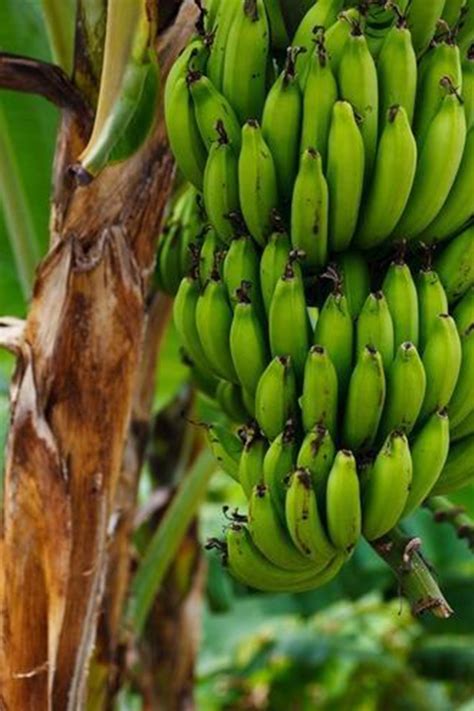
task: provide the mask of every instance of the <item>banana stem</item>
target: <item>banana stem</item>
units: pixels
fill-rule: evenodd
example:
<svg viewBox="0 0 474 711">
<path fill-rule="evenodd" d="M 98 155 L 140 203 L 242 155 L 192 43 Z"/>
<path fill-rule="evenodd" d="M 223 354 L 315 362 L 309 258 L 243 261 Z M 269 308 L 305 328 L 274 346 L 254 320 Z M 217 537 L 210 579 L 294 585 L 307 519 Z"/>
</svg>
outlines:
<svg viewBox="0 0 474 711">
<path fill-rule="evenodd" d="M 388 564 L 395 574 L 399 582 L 400 590 L 410 603 L 413 614 L 417 616 L 429 611 L 436 617 L 443 619 L 449 618 L 454 612 L 444 597 L 427 563 L 419 551 L 421 544 L 420 539 L 407 537 L 398 529 L 394 529 L 390 533 L 378 540 L 371 542 L 372 547 L 379 556 Z"/>
<path fill-rule="evenodd" d="M 448 498 L 439 496 L 437 497 L 431 497 L 426 503 L 426 507 L 432 512 L 435 522 L 440 523 L 445 522 L 451 525 L 456 531 L 458 538 L 466 540 L 469 548 L 474 552 L 474 520 L 466 514 L 464 507 L 453 504 Z"/>
</svg>

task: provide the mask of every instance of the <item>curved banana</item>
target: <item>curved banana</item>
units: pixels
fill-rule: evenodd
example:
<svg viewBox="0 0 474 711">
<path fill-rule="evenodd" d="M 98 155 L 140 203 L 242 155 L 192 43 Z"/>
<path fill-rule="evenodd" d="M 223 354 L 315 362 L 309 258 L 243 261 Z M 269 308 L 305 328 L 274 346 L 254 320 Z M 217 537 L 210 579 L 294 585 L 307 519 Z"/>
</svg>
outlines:
<svg viewBox="0 0 474 711">
<path fill-rule="evenodd" d="M 328 296 L 320 312 L 314 334 L 313 341 L 326 349 L 337 373 L 340 397 L 345 395 L 352 369 L 354 332 L 353 324 L 346 297 L 336 282 L 334 291 Z"/>
<path fill-rule="evenodd" d="M 271 236 L 263 251 L 260 261 L 260 282 L 265 311 L 268 317 L 272 300 L 276 285 L 278 281 L 283 275 L 288 262 L 291 249 L 291 243 L 286 233 L 278 232 L 274 232 Z"/>
<path fill-rule="evenodd" d="M 437 411 L 431 416 L 423 427 L 418 433 L 411 444 L 411 450 L 413 469 L 412 481 L 407 501 L 401 517 L 407 516 L 415 510 L 432 491 L 444 467 L 449 452 L 449 421 L 445 411 Z"/>
<path fill-rule="evenodd" d="M 307 433 L 298 452 L 296 463 L 298 469 L 304 469 L 310 473 L 313 487 L 318 500 L 318 505 L 321 505 L 321 513 L 325 516 L 324 506 L 326 498 L 326 489 L 327 481 L 336 453 L 336 448 L 329 432 L 325 427 L 320 426 L 316 426 L 313 431 Z"/>
<path fill-rule="evenodd" d="M 444 495 L 460 489 L 472 483 L 474 476 L 474 435 L 472 434 L 451 446 L 445 465 L 435 485 L 432 490 L 432 495 Z"/>
<path fill-rule="evenodd" d="M 205 72 L 207 62 L 209 55 L 209 46 L 204 37 L 199 35 L 191 39 L 178 56 L 170 70 L 167 77 L 164 89 L 164 95 L 163 99 L 165 108 L 165 114 L 172 115 L 169 111 L 169 104 L 173 91 L 178 80 L 186 77 L 189 70 Z"/>
<path fill-rule="evenodd" d="M 394 347 L 396 351 L 402 343 L 409 342 L 418 347 L 419 339 L 419 310 L 417 290 L 410 269 L 402 258 L 391 263 L 382 284 L 382 291 L 385 296 L 392 319 L 394 332 Z"/>
<path fill-rule="evenodd" d="M 313 47 L 313 38 L 314 28 L 322 28 L 326 29 L 332 26 L 336 21 L 338 15 L 343 8 L 344 3 L 343 0 L 319 0 L 311 7 L 310 7 L 302 19 L 296 31 L 292 45 L 306 48 L 306 53 L 299 56 L 297 66 L 300 76 L 306 78 L 306 68 L 309 61 L 311 51 Z"/>
<path fill-rule="evenodd" d="M 416 56 L 405 17 L 402 15 L 388 32 L 381 49 L 377 63 L 377 71 L 379 83 L 380 113 L 380 123 L 382 127 L 389 116 L 389 109 L 393 106 L 401 106 L 405 110 L 408 122 L 411 126 L 413 119 L 417 86 L 417 65 Z"/>
<path fill-rule="evenodd" d="M 363 492 L 363 518 L 362 531 L 365 538 L 370 541 L 380 538 L 393 528 L 398 523 L 406 504 L 413 473 L 412 459 L 407 438 L 402 432 L 394 431 L 387 438 L 376 458 Z"/>
<path fill-rule="evenodd" d="M 240 456 L 238 471 L 238 478 L 247 499 L 250 499 L 254 487 L 263 482 L 263 465 L 264 459 L 268 446 L 266 439 L 262 436 L 260 432 L 253 431 L 247 438 Z"/>
<path fill-rule="evenodd" d="M 226 0 L 219 2 L 213 29 L 213 39 L 209 58 L 206 71 L 211 81 L 218 91 L 222 91 L 227 44 L 230 31 L 238 11 L 241 4 L 240 0 Z"/>
<path fill-rule="evenodd" d="M 339 270 L 342 278 L 342 285 L 347 301 L 348 308 L 353 319 L 357 318 L 370 292 L 370 277 L 367 260 L 361 253 L 353 250 L 349 250 L 338 255 L 337 264 Z"/>
<path fill-rule="evenodd" d="M 450 427 L 453 429 L 462 423 L 474 408 L 474 321 L 465 332 L 460 334 L 462 354 L 462 360 L 457 383 L 449 403 L 448 409 L 450 421 Z"/>
<path fill-rule="evenodd" d="M 457 327 L 460 334 L 464 333 L 474 321 L 474 287 L 471 287 L 461 299 L 455 307 L 453 312 L 453 316 L 456 322 Z"/>
<path fill-rule="evenodd" d="M 419 310 L 419 351 L 423 352 L 431 332 L 434 323 L 439 314 L 444 313 L 448 313 L 448 303 L 447 296 L 438 274 L 430 268 L 420 270 L 417 280 L 417 287 Z"/>
<path fill-rule="evenodd" d="M 209 226 L 205 229 L 204 237 L 199 256 L 199 273 L 201 286 L 204 287 L 214 271 L 221 272 L 221 264 L 224 258 L 225 251 L 225 245 L 218 237 L 213 227 Z"/>
<path fill-rule="evenodd" d="M 285 523 L 285 502 L 287 487 L 287 478 L 294 469 L 297 452 L 297 447 L 295 425 L 291 419 L 285 425 L 284 429 L 273 441 L 270 445 L 266 453 L 263 465 L 263 476 L 264 482 L 268 489 L 274 505 L 282 523 Z"/>
<path fill-rule="evenodd" d="M 189 70 L 186 79 L 193 100 L 196 119 L 202 140 L 208 151 L 217 137 L 216 132 L 216 126 L 221 122 L 229 143 L 238 154 L 241 144 L 241 132 L 240 125 L 233 108 L 225 96 L 218 91 L 207 76 L 198 71 Z"/>
<path fill-rule="evenodd" d="M 457 427 L 450 430 L 450 442 L 457 442 L 466 438 L 474 434 L 474 408 L 471 411 L 461 423 L 457 425 Z"/>
<path fill-rule="evenodd" d="M 159 282 L 161 290 L 170 295 L 176 295 L 180 284 L 180 280 L 182 276 L 180 264 L 181 252 L 181 230 L 182 226 L 180 221 L 170 223 L 166 228 L 162 237 L 158 257 Z"/>
<path fill-rule="evenodd" d="M 409 434 L 417 422 L 426 393 L 426 376 L 423 364 L 416 347 L 411 342 L 403 342 L 397 350 L 396 355 L 387 375 L 387 392 L 385 405 L 380 426 L 380 436 L 384 439 L 392 430 L 399 430 Z"/>
<path fill-rule="evenodd" d="M 255 406 L 256 418 L 263 431 L 270 440 L 275 439 L 283 430 L 287 421 L 295 417 L 297 410 L 296 380 L 290 356 L 276 356 L 269 364 L 260 379 L 257 388 L 255 400 Z"/>
<path fill-rule="evenodd" d="M 474 125 L 474 42 L 466 52 L 462 62 L 462 73 L 463 77 L 462 84 L 462 93 L 464 101 L 464 105 L 466 116 L 466 123 L 467 129 L 469 132 Z"/>
<path fill-rule="evenodd" d="M 233 313 L 227 297 L 225 286 L 217 273 L 213 272 L 210 279 L 206 284 L 198 299 L 196 309 L 196 324 L 200 342 L 210 368 L 217 376 L 238 384 L 238 379 L 234 366 L 230 350 L 229 339 Z"/>
<path fill-rule="evenodd" d="M 362 513 L 361 511 L 360 488 L 355 459 L 351 451 L 343 449 L 337 453 L 327 481 L 326 500 L 326 507 L 327 527 L 330 540 L 335 547 L 348 553 L 354 548 L 360 537 Z"/>
<path fill-rule="evenodd" d="M 200 297 L 200 288 L 198 280 L 192 276 L 182 278 L 173 306 L 173 312 L 175 327 L 186 350 L 197 366 L 207 372 L 209 371 L 208 361 L 204 351 L 201 345 L 196 322 L 196 312 L 198 301 Z"/>
<path fill-rule="evenodd" d="M 462 19 L 457 34 L 457 41 L 460 47 L 461 52 L 463 55 L 474 42 L 474 7 L 471 0 L 466 0 L 465 7 L 464 5 Z"/>
<path fill-rule="evenodd" d="M 448 300 L 450 304 L 454 302 L 464 295 L 474 284 L 474 226 L 473 224 L 452 240 L 437 258 L 434 266 L 444 286 Z"/>
<path fill-rule="evenodd" d="M 429 3 L 424 0 L 412 0 L 409 6 L 408 15 L 408 25 L 411 31 L 413 45 L 418 56 L 427 48 L 434 35 L 437 23 L 441 16 L 445 4 L 445 0 L 431 0 Z"/>
<path fill-rule="evenodd" d="M 270 27 L 271 41 L 272 47 L 278 50 L 284 50 L 289 46 L 290 42 L 285 22 L 285 20 L 279 0 L 264 0 L 265 7 L 267 14 Z"/>
<path fill-rule="evenodd" d="M 241 455 L 243 450 L 244 444 L 243 440 L 221 424 L 215 423 L 205 426 L 209 445 L 216 459 L 224 471 L 231 476 L 234 480 L 239 481 L 239 477 L 238 473 Z"/>
<path fill-rule="evenodd" d="M 270 151 L 263 137 L 261 129 L 256 120 L 248 120 L 242 130 L 242 148 L 239 158 L 239 185 L 241 209 L 246 223 L 251 235 L 263 247 L 272 231 L 272 214 L 278 204 L 278 192 L 275 165 Z"/>
<path fill-rule="evenodd" d="M 425 396 L 419 418 L 425 418 L 436 410 L 447 406 L 453 394 L 460 372 L 462 352 L 460 339 L 454 319 L 446 314 L 439 314 L 434 323 L 429 337 L 422 355 L 422 360 L 426 375 L 427 385 Z"/>
<path fill-rule="evenodd" d="M 302 422 L 304 430 L 308 432 L 318 425 L 326 427 L 334 440 L 337 435 L 338 400 L 338 388 L 337 373 L 325 348 L 315 344 L 310 350 L 306 362 L 304 373 L 303 389 L 299 402 L 302 414 Z"/>
<path fill-rule="evenodd" d="M 417 147 L 405 109 L 401 106 L 393 106 L 388 110 L 388 115 L 377 150 L 373 175 L 357 229 L 355 244 L 362 249 L 371 248 L 383 242 L 393 231 L 400 219 L 408 202 L 415 176 L 417 160 Z M 397 190 L 392 189 L 396 182 Z"/>
<path fill-rule="evenodd" d="M 327 260 L 328 246 L 328 186 L 323 173 L 321 155 L 312 148 L 307 148 L 301 156 L 300 167 L 295 181 L 291 205 L 291 239 L 294 249 L 304 251 L 305 255 L 304 266 L 310 269 L 318 269 L 324 266 Z"/>
<path fill-rule="evenodd" d="M 249 284 L 251 298 L 255 308 L 259 314 L 263 313 L 261 301 L 261 296 L 259 284 L 259 260 L 258 255 L 254 241 L 247 235 L 243 235 L 232 240 L 223 262 L 223 279 L 226 286 L 229 298 L 234 307 L 238 303 L 237 292 L 243 282 Z"/>
<path fill-rule="evenodd" d="M 215 398 L 222 410 L 229 419 L 236 423 L 240 423 L 244 422 L 250 418 L 242 399 L 242 389 L 237 385 L 224 380 L 220 380 L 217 386 L 215 394 Z"/>
<path fill-rule="evenodd" d="M 330 247 L 336 251 L 343 251 L 349 246 L 356 228 L 363 187 L 365 158 L 363 138 L 355 119 L 353 108 L 348 101 L 338 101 L 334 103 L 328 140 L 327 179 L 329 191 L 329 237 Z"/>
<path fill-rule="evenodd" d="M 203 189 L 205 209 L 211 224 L 219 236 L 225 243 L 229 243 L 235 232 L 231 216 L 239 212 L 238 159 L 233 147 L 231 146 L 223 123 L 219 120 L 216 126 L 218 139 L 212 143 L 204 172 Z"/>
<path fill-rule="evenodd" d="M 446 23 L 450 27 L 454 26 L 460 18 L 461 13 L 462 9 L 465 4 L 466 0 L 447 0 L 444 7 L 441 17 Z"/>
<path fill-rule="evenodd" d="M 371 347 L 379 352 L 385 369 L 388 369 L 393 360 L 394 352 L 394 325 L 389 307 L 383 291 L 379 291 L 369 294 L 363 307 L 356 324 L 356 358 L 361 355 L 366 347 Z"/>
<path fill-rule="evenodd" d="M 366 346 L 359 356 L 350 381 L 344 415 L 343 424 L 342 440 L 345 446 L 355 451 L 369 447 L 374 443 L 379 425 L 385 401 L 386 387 L 382 358 L 379 352 L 371 346 Z"/>
<path fill-rule="evenodd" d="M 349 8 L 339 14 L 337 20 L 325 31 L 325 44 L 332 69 L 336 77 L 338 72 L 344 49 L 354 24 L 361 21 L 361 12 L 355 8 Z"/>
</svg>

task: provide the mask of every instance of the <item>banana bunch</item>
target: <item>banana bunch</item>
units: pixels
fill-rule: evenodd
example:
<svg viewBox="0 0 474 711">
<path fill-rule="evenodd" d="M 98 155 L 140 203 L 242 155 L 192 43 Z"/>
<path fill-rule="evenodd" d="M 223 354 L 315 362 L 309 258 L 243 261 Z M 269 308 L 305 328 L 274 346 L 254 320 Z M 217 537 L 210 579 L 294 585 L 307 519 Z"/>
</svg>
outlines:
<svg viewBox="0 0 474 711">
<path fill-rule="evenodd" d="M 158 257 L 160 281 L 175 296 L 174 320 L 198 387 L 216 401 L 230 423 L 207 426 L 210 446 L 223 469 L 242 486 L 249 512 L 231 514 L 224 541 L 215 541 L 235 578 L 252 587 L 272 591 L 301 591 L 320 586 L 335 576 L 350 556 L 361 536 L 373 542 L 386 534 L 430 497 L 455 491 L 473 479 L 474 439 L 474 78 L 474 4 L 453 0 L 350 3 L 339 0 L 318 0 L 307 11 L 287 52 L 287 30 L 277 0 L 212 0 L 205 9 L 202 33 L 193 37 L 172 68 L 165 89 L 165 110 L 169 137 L 178 165 L 191 185 L 177 203 Z"/>
</svg>

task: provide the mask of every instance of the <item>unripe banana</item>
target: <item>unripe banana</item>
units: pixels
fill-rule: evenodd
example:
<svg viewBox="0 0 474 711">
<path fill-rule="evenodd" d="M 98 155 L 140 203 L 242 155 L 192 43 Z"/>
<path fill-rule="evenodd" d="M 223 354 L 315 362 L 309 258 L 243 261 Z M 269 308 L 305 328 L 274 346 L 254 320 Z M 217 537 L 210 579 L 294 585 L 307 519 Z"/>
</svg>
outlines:
<svg viewBox="0 0 474 711">
<path fill-rule="evenodd" d="M 278 195 L 275 165 L 270 151 L 263 137 L 261 129 L 257 121 L 249 120 L 242 129 L 242 148 L 239 159 L 239 185 L 241 209 L 251 236 L 263 247 L 272 231 L 272 214 L 278 203 Z"/>
<path fill-rule="evenodd" d="M 363 187 L 365 158 L 363 141 L 361 133 L 357 125 L 352 106 L 346 101 L 339 101 L 334 104 L 328 141 L 327 178 L 329 193 L 329 235 L 331 248 L 338 252 L 346 249 L 350 243 L 356 227 Z"/>
<path fill-rule="evenodd" d="M 200 251 L 199 270 L 200 281 L 203 288 L 211 276 L 214 271 L 221 272 L 221 266 L 224 256 L 225 245 L 218 237 L 214 229 L 209 226 L 205 231 L 203 243 Z"/>
<path fill-rule="evenodd" d="M 388 372 L 387 379 L 387 395 L 380 427 L 380 436 L 384 439 L 392 430 L 399 430 L 409 434 L 415 425 L 421 410 L 426 390 L 426 376 L 422 361 L 415 346 L 408 341 L 399 346 L 394 360 Z"/>
<path fill-rule="evenodd" d="M 259 285 L 259 262 L 258 255 L 255 244 L 247 234 L 233 239 L 223 262 L 223 279 L 226 286 L 229 298 L 234 308 L 238 301 L 237 292 L 243 281 L 247 282 L 251 285 L 251 289 L 250 293 L 252 302 L 259 314 L 262 313 L 261 296 Z"/>
<path fill-rule="evenodd" d="M 454 182 L 462 157 L 466 136 L 464 111 L 457 94 L 450 93 L 443 99 L 441 107 L 428 128 L 426 137 L 421 148 L 412 191 L 403 215 L 395 230 L 395 235 L 409 239 L 420 235 L 437 215 L 445 201 Z"/>
<path fill-rule="evenodd" d="M 218 0 L 206 0 L 205 5 L 205 18 L 204 16 L 205 27 L 208 32 L 210 32 L 214 29 L 216 21 L 217 16 L 222 3 Z"/>
<path fill-rule="evenodd" d="M 237 292 L 238 303 L 235 308 L 230 333 L 230 349 L 236 373 L 243 388 L 252 395 L 256 394 L 257 386 L 261 376 L 270 360 L 266 332 L 258 313 L 249 295 L 249 282 L 243 281 Z"/>
<path fill-rule="evenodd" d="M 388 118 L 381 136 L 377 152 L 372 181 L 369 188 L 366 202 L 360 216 L 355 242 L 361 248 L 365 249 L 374 247 L 384 241 L 393 231 L 403 213 L 409 199 L 415 177 L 417 158 L 417 147 L 406 112 L 402 106 L 392 106 L 388 112 Z M 392 189 L 396 181 L 397 191 Z"/>
<path fill-rule="evenodd" d="M 313 488 L 316 494 L 321 509 L 321 513 L 325 520 L 325 511 L 326 489 L 327 481 L 336 453 L 336 449 L 330 434 L 326 428 L 317 425 L 314 430 L 306 435 L 299 450 L 296 463 L 298 469 L 304 469 L 310 472 Z"/>
<path fill-rule="evenodd" d="M 448 312 L 448 303 L 446 293 L 439 277 L 437 273 L 431 269 L 421 269 L 418 275 L 417 283 L 417 287 L 419 310 L 419 324 L 420 328 L 419 349 L 422 354 L 426 345 L 433 326 L 439 314 Z"/>
<path fill-rule="evenodd" d="M 242 399 L 242 389 L 237 385 L 221 379 L 218 384 L 215 395 L 217 401 L 221 409 L 230 420 L 237 423 L 245 422 L 250 417 L 247 411 Z"/>
<path fill-rule="evenodd" d="M 394 431 L 388 437 L 376 458 L 363 494 L 363 524 L 362 529 L 364 537 L 369 541 L 376 540 L 390 531 L 398 522 L 406 505 L 413 472 L 413 468 L 410 450 L 406 436 L 402 433 Z"/>
<path fill-rule="evenodd" d="M 420 236 L 420 241 L 426 243 L 439 242 L 453 235 L 467 223 L 474 211 L 472 196 L 472 187 L 474 183 L 474 126 L 472 126 L 466 137 L 466 142 L 462 159 L 455 181 L 441 210 L 433 221 Z"/>
<path fill-rule="evenodd" d="M 275 439 L 283 430 L 287 421 L 295 417 L 297 409 L 296 381 L 290 356 L 280 356 L 274 358 L 267 367 L 261 377 L 257 387 L 255 402 L 256 418 L 263 431 L 270 440 Z"/>
<path fill-rule="evenodd" d="M 328 244 L 328 187 L 323 173 L 321 157 L 316 150 L 310 148 L 305 150 L 301 157 L 300 168 L 295 181 L 291 206 L 291 236 L 292 244 L 295 249 L 304 251 L 306 255 L 304 265 L 311 269 L 319 269 L 324 266 L 327 260 Z"/>
<path fill-rule="evenodd" d="M 271 46 L 278 50 L 284 50 L 289 46 L 290 42 L 281 6 L 279 0 L 264 0 L 265 7 L 267 14 L 270 27 L 271 41 Z"/>
<path fill-rule="evenodd" d="M 384 293 L 381 291 L 369 294 L 363 307 L 356 324 L 356 357 L 359 357 L 367 346 L 371 347 L 379 352 L 381 356 L 384 368 L 388 369 L 393 360 L 394 352 L 394 329 L 392 317 Z"/>
<path fill-rule="evenodd" d="M 161 290 L 170 295 L 176 295 L 182 275 L 180 267 L 181 248 L 181 226 L 180 221 L 167 225 L 164 235 L 161 240 L 162 244 L 158 256 L 158 263 L 159 281 Z"/>
<path fill-rule="evenodd" d="M 468 51 L 468 49 L 474 41 L 474 7 L 471 0 L 467 0 L 463 9 L 463 15 L 457 35 L 457 40 L 462 54 Z"/>
<path fill-rule="evenodd" d="M 352 369 L 354 332 L 353 324 L 346 297 L 336 283 L 335 290 L 327 298 L 320 312 L 315 331 L 313 341 L 326 349 L 337 373 L 340 397 L 345 395 Z"/>
<path fill-rule="evenodd" d="M 370 292 L 370 276 L 366 258 L 359 252 L 351 250 L 342 253 L 338 256 L 337 265 L 341 274 L 343 290 L 347 300 L 349 311 L 353 319 L 357 318 Z"/>
<path fill-rule="evenodd" d="M 361 119 L 360 130 L 363 139 L 365 150 L 365 182 L 371 177 L 377 147 L 379 106 L 378 105 L 378 84 L 376 67 L 365 38 L 359 25 L 355 24 L 346 43 L 340 64 L 338 80 L 341 95 L 345 101 L 350 102 Z"/>
<path fill-rule="evenodd" d="M 200 394 L 204 395 L 213 400 L 215 399 L 217 387 L 219 382 L 210 372 L 205 370 L 193 361 L 183 348 L 180 353 L 183 364 L 189 368 L 190 372 L 190 381 L 194 388 L 200 391 Z"/>
<path fill-rule="evenodd" d="M 461 423 L 455 428 L 450 431 L 450 442 L 457 442 L 466 438 L 474 434 L 474 408 Z"/>
<path fill-rule="evenodd" d="M 441 16 L 448 26 L 451 27 L 459 20 L 462 8 L 465 4 L 465 0 L 446 0 L 446 2 Z"/>
<path fill-rule="evenodd" d="M 287 49 L 287 58 L 285 68 L 268 93 L 264 107 L 262 121 L 262 133 L 273 157 L 275 168 L 280 201 L 283 205 L 288 202 L 292 193 L 294 181 L 298 170 L 301 119 L 302 115 L 302 97 L 295 71 L 295 60 L 301 50 L 297 47 Z"/>
<path fill-rule="evenodd" d="M 471 287 L 458 303 L 454 309 L 453 314 L 458 330 L 460 334 L 464 333 L 474 321 L 474 287 Z"/>
<path fill-rule="evenodd" d="M 339 12 L 343 9 L 343 0 L 317 0 L 319 1 L 309 8 L 299 25 L 293 40 L 293 45 L 303 47 L 307 50 L 305 54 L 299 57 L 297 66 L 300 76 L 305 77 L 306 72 L 305 70 L 310 57 L 310 53 L 313 47 L 313 33 L 315 27 L 329 28 L 335 23 Z"/>
<path fill-rule="evenodd" d="M 229 0 L 220 2 L 215 21 L 214 38 L 211 46 L 211 50 L 207 65 L 207 73 L 214 86 L 220 91 L 222 91 L 223 80 L 227 42 L 230 30 L 234 22 L 234 19 L 239 9 L 240 0 Z"/>
<path fill-rule="evenodd" d="M 200 341 L 210 367 L 215 374 L 224 379 L 237 383 L 238 379 L 233 363 L 230 350 L 229 339 L 233 313 L 228 300 L 225 287 L 218 274 L 214 272 L 211 276 L 197 302 L 196 311 L 196 323 Z"/>
<path fill-rule="evenodd" d="M 309 344 L 309 326 L 303 281 L 299 265 L 292 260 L 287 263 L 283 276 L 277 282 L 271 304 L 269 316 L 269 337 L 272 356 L 290 356 L 293 368 L 298 382 L 302 381 Z"/>
<path fill-rule="evenodd" d="M 253 489 L 249 502 L 249 512 L 248 529 L 253 541 L 262 554 L 273 564 L 285 570 L 292 571 L 302 571 L 313 567 L 311 562 L 295 547 L 284 526 L 281 522 L 275 509 L 268 489 L 263 483 Z"/>
<path fill-rule="evenodd" d="M 380 109 L 380 123 L 382 127 L 387 119 L 390 106 L 402 106 L 406 112 L 408 123 L 412 124 L 415 104 L 417 81 L 417 62 L 411 39 L 411 34 L 402 15 L 389 31 L 383 43 L 377 64 L 377 70 L 379 85 Z"/>
<path fill-rule="evenodd" d="M 325 33 L 325 44 L 329 57 L 332 70 L 336 76 L 338 72 L 343 53 L 354 23 L 360 22 L 361 18 L 361 14 L 359 10 L 355 8 L 351 8 L 340 13 L 336 21 L 329 27 Z"/>
<path fill-rule="evenodd" d="M 301 553 L 317 563 L 324 563 L 332 559 L 336 554 L 336 550 L 329 541 L 319 514 L 317 498 L 313 490 L 309 471 L 304 469 L 298 469 L 292 475 L 287 493 L 285 506 L 287 527 L 293 543 Z"/>
<path fill-rule="evenodd" d="M 392 319 L 394 332 L 394 346 L 395 350 L 406 341 L 418 346 L 419 339 L 419 310 L 417 290 L 410 269 L 403 260 L 392 261 L 383 282 L 382 291 L 385 296 Z"/>
<path fill-rule="evenodd" d="M 435 261 L 435 268 L 439 275 L 445 289 L 449 304 L 454 302 L 464 295 L 474 284 L 474 226 L 473 224 L 452 240 Z"/>
<path fill-rule="evenodd" d="M 460 338 L 453 318 L 446 314 L 439 314 L 435 320 L 422 356 L 423 365 L 426 373 L 427 385 L 425 397 L 420 414 L 422 419 L 430 415 L 436 410 L 447 406 L 453 394 L 459 375 L 462 355 Z"/>
<path fill-rule="evenodd" d="M 222 88 L 223 92 L 234 108 L 241 123 L 251 119 L 260 120 L 265 98 L 267 65 L 270 46 L 270 33 L 267 17 L 263 0 L 246 0 L 241 2 L 232 23 L 227 40 Z"/>
<path fill-rule="evenodd" d="M 337 435 L 338 395 L 338 388 L 337 373 L 325 348 L 316 344 L 310 350 L 306 362 L 304 374 L 303 389 L 299 402 L 302 413 L 302 422 L 304 430 L 308 432 L 318 425 L 326 427 L 334 440 Z"/>
<path fill-rule="evenodd" d="M 462 87 L 462 74 L 459 47 L 450 41 L 443 42 L 435 45 L 424 57 L 420 69 L 420 81 L 417 94 L 417 103 L 413 126 L 418 146 L 423 145 L 429 127 L 440 108 L 446 93 L 444 86 L 446 78 L 459 92 Z"/>
<path fill-rule="evenodd" d="M 219 121 L 216 127 L 218 139 L 212 143 L 205 169 L 203 188 L 205 207 L 210 222 L 223 242 L 229 243 L 234 235 L 234 226 L 230 217 L 239 211 L 238 160 L 236 153 L 230 144 L 223 123 Z"/>
<path fill-rule="evenodd" d="M 210 371 L 209 370 L 207 358 L 201 345 L 196 322 L 196 313 L 198 301 L 200 297 L 200 288 L 198 280 L 192 275 L 182 279 L 174 302 L 173 309 L 174 321 L 177 331 L 186 350 L 195 364 L 206 372 Z"/>
<path fill-rule="evenodd" d="M 375 441 L 385 401 L 386 388 L 383 364 L 380 353 L 370 346 L 364 348 L 357 361 L 350 381 L 343 422 L 343 429 L 342 440 L 345 446 L 355 451 L 370 447 Z"/>
<path fill-rule="evenodd" d="M 291 248 L 291 243 L 286 233 L 274 232 L 271 236 L 262 254 L 260 262 L 260 282 L 265 311 L 268 318 L 271 303 L 277 282 L 283 275 L 288 261 Z"/>
<path fill-rule="evenodd" d="M 324 36 L 320 35 L 316 41 L 316 47 L 309 61 L 303 96 L 303 117 L 301 135 L 301 153 L 307 148 L 314 148 L 320 153 L 323 165 L 326 165 L 327 146 L 333 106 L 338 98 L 338 92 L 336 80 L 332 71 L 324 41 Z"/>
<path fill-rule="evenodd" d="M 462 63 L 462 72 L 463 76 L 462 85 L 462 93 L 464 101 L 464 105 L 466 116 L 466 124 L 468 132 L 474 125 L 474 43 L 470 45 L 470 46 L 464 56 Z"/>
<path fill-rule="evenodd" d="M 461 366 L 457 383 L 449 404 L 449 408 L 450 428 L 454 428 L 461 424 L 474 408 L 474 322 L 465 332 L 460 334 L 461 341 L 462 357 Z"/>
<path fill-rule="evenodd" d="M 165 114 L 172 116 L 169 112 L 171 96 L 178 80 L 182 78 L 186 78 L 187 73 L 189 69 L 204 72 L 209 56 L 209 45 L 202 36 L 197 36 L 190 40 L 190 41 L 180 53 L 169 71 L 166 81 L 164 91 L 164 99 Z"/>
<path fill-rule="evenodd" d="M 411 444 L 411 450 L 413 469 L 412 481 L 408 497 L 402 516 L 405 517 L 414 511 L 432 491 L 444 467 L 449 452 L 449 421 L 445 411 L 438 411 L 433 414 L 416 436 Z"/>
<path fill-rule="evenodd" d="M 444 495 L 460 489 L 472 483 L 474 476 L 474 470 L 473 466 L 474 456 L 474 435 L 472 434 L 451 446 L 446 462 L 440 476 L 432 490 L 432 495 Z"/>
<path fill-rule="evenodd" d="M 244 444 L 243 440 L 238 436 L 234 434 L 227 428 L 220 424 L 214 423 L 205 426 L 209 445 L 216 459 L 224 471 L 237 481 L 239 481 L 238 473 L 240 462 L 240 458 L 243 450 Z"/>
<path fill-rule="evenodd" d="M 335 547 L 348 553 L 354 548 L 361 534 L 361 514 L 360 489 L 356 466 L 356 462 L 352 452 L 343 449 L 337 453 L 327 481 L 326 502 L 326 508 L 327 526 L 331 542 Z"/>
<path fill-rule="evenodd" d="M 231 146 L 238 154 L 241 144 L 241 134 L 240 125 L 233 108 L 225 96 L 218 91 L 207 76 L 198 71 L 189 71 L 186 79 L 193 99 L 196 120 L 203 141 L 208 151 L 216 137 L 216 128 L 218 121 L 222 123 L 226 135 Z"/>
<path fill-rule="evenodd" d="M 435 32 L 436 25 L 441 16 L 445 4 L 445 0 L 431 0 L 429 3 L 424 0 L 413 0 L 409 6 L 408 19 L 408 25 L 411 31 L 413 45 L 418 56 L 427 48 Z"/>
<path fill-rule="evenodd" d="M 282 523 L 285 523 L 285 502 L 287 487 L 287 478 L 294 469 L 297 452 L 297 447 L 295 425 L 291 419 L 286 424 L 284 429 L 273 441 L 270 445 L 265 456 L 263 467 L 263 474 L 264 482 L 270 492 L 270 496 Z"/>
<path fill-rule="evenodd" d="M 263 482 L 263 462 L 268 446 L 268 444 L 264 437 L 258 432 L 252 432 L 246 439 L 240 458 L 238 469 L 238 478 L 246 496 L 249 500 L 255 486 Z"/>
</svg>

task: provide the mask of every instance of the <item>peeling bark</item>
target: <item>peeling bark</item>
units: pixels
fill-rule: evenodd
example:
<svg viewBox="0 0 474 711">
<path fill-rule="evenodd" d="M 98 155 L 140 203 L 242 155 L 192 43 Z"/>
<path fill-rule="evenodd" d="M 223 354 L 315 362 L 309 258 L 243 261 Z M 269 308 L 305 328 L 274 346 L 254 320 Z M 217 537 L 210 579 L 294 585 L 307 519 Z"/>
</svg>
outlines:
<svg viewBox="0 0 474 711">
<path fill-rule="evenodd" d="M 114 532 L 115 504 L 124 448 L 136 386 L 144 333 L 146 296 L 156 248 L 156 240 L 173 175 L 173 162 L 167 148 L 163 117 L 159 109 L 156 127 L 146 145 L 127 162 L 107 169 L 86 188 L 77 188 L 67 176 L 67 167 L 83 149 L 85 139 L 72 113 L 64 113 L 56 154 L 50 252 L 38 268 L 32 301 L 21 338 L 17 338 L 18 363 L 12 386 L 12 422 L 8 439 L 0 547 L 0 708 L 4 711 L 74 711 L 83 705 L 88 663 L 93 647 Z M 160 56 L 163 74 L 184 42 L 195 16 L 191 1 L 186 3 L 172 28 L 160 40 Z"/>
</svg>

